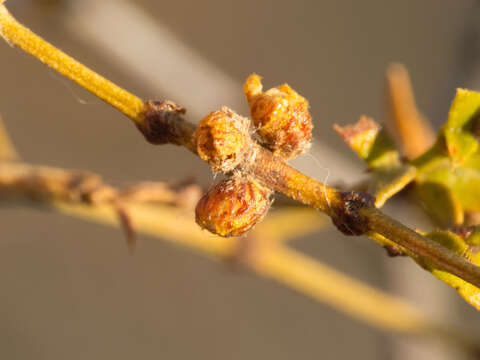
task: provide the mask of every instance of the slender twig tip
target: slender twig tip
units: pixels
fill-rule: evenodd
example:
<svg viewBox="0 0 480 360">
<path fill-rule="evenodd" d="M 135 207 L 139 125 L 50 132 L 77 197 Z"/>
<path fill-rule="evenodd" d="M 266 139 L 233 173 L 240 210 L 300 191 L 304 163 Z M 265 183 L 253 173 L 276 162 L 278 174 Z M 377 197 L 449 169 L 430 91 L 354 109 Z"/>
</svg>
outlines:
<svg viewBox="0 0 480 360">
<path fill-rule="evenodd" d="M 19 159 L 18 154 L 12 142 L 4 125 L 4 124 L 2 119 L 0 115 L 0 161 L 11 161 Z"/>
</svg>

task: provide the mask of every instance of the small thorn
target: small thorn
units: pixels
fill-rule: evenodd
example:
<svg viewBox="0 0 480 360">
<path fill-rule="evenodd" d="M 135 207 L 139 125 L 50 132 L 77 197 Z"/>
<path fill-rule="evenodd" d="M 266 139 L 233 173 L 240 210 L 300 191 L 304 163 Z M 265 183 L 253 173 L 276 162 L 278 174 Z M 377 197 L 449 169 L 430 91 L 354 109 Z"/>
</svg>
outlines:
<svg viewBox="0 0 480 360">
<path fill-rule="evenodd" d="M 390 245 L 385 245 L 383 246 L 386 251 L 388 256 L 391 257 L 406 256 L 406 255 L 398 246 Z"/>
<path fill-rule="evenodd" d="M 128 213 L 123 206 L 117 203 L 116 202 L 115 206 L 118 218 L 121 226 L 126 238 L 127 246 L 129 252 L 132 256 L 136 250 L 137 240 L 137 236 L 133 226 L 132 220 Z"/>
</svg>

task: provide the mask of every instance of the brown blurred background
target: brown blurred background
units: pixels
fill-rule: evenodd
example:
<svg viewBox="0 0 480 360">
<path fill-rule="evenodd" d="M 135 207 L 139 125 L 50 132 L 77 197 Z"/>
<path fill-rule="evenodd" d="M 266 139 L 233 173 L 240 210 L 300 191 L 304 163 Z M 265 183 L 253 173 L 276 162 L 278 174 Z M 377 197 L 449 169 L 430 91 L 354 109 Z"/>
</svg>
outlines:
<svg viewBox="0 0 480 360">
<path fill-rule="evenodd" d="M 142 98 L 170 98 L 188 109 L 191 120 L 224 104 L 248 114 L 241 85 L 251 71 L 263 75 L 267 88 L 286 81 L 309 99 L 315 123 L 315 152 L 297 161 L 299 167 L 323 180 L 330 169 L 330 181 L 355 182 L 364 168 L 330 129 L 333 123 L 349 124 L 365 113 L 380 120 L 384 118 L 383 73 L 391 61 L 404 62 L 410 71 L 419 106 L 437 127 L 445 120 L 450 101 L 457 86 L 480 87 L 478 68 L 478 7 L 473 0 L 252 1 L 187 1 L 133 1 L 141 16 L 126 23 L 124 1 L 115 12 L 104 12 L 113 1 L 55 1 L 7 0 L 7 6 L 20 21 L 71 55 Z M 342 359 L 354 356 L 358 359 L 451 359 L 460 357 L 433 342 L 397 341 L 391 336 L 269 281 L 243 271 L 234 272 L 203 257 L 150 238 L 143 238 L 135 255 L 129 256 L 120 231 L 33 209 L 4 207 L 0 209 L 0 357 L 7 359 L 130 359 L 134 358 L 197 359 Z M 208 167 L 188 152 L 172 146 L 156 147 L 147 144 L 125 117 L 22 52 L 0 42 L 0 112 L 21 155 L 27 162 L 96 171 L 115 184 L 127 184 L 139 180 L 174 180 L 193 176 L 206 187 L 213 181 Z M 364 238 L 346 238 L 331 229 L 294 242 L 295 247 L 358 279 L 401 296 L 438 318 L 480 333 L 479 316 L 450 289 L 429 277 L 407 259 L 386 259 L 383 250 Z M 406 205 L 398 202 L 388 210 L 412 225 L 420 221 L 416 213 L 401 211 Z M 143 34 L 157 33 L 155 47 Z"/>
</svg>

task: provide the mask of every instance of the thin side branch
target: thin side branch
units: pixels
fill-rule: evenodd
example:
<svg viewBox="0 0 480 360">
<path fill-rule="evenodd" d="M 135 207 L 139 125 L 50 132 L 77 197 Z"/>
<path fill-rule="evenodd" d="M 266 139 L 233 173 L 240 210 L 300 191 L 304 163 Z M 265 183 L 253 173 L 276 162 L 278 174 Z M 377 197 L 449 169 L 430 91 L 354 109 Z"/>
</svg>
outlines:
<svg viewBox="0 0 480 360">
<path fill-rule="evenodd" d="M 391 64 L 387 70 L 386 76 L 389 105 L 390 118 L 397 131 L 403 152 L 408 159 L 413 159 L 421 155 L 433 145 L 435 138 L 435 134 L 428 120 L 421 114 L 416 105 L 413 93 L 410 77 L 405 67 L 400 64 Z"/>
</svg>

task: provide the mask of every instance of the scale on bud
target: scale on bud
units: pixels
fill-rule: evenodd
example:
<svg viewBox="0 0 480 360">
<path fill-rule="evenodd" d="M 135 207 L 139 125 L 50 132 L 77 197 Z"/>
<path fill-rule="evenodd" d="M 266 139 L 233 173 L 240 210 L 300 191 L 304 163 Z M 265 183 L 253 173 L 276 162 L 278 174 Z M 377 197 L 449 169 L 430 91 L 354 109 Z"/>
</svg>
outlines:
<svg viewBox="0 0 480 360">
<path fill-rule="evenodd" d="M 264 92 L 260 75 L 253 74 L 248 77 L 244 86 L 244 92 L 250 106 L 251 115 L 255 126 L 263 144 L 277 155 L 287 159 L 295 157 L 306 151 L 310 146 L 310 142 L 312 135 L 312 120 L 308 108 L 308 101 L 287 84 L 276 87 Z"/>
<path fill-rule="evenodd" d="M 257 223 L 262 220 L 270 206 L 270 199 L 271 191 L 252 180 L 235 176 L 224 180 L 213 186 L 199 201 L 196 207 L 196 222 L 203 228 L 215 234 L 226 237 L 235 236 L 240 236 L 249 230 Z"/>
<path fill-rule="evenodd" d="M 248 130 L 250 123 L 248 119 L 240 116 L 226 107 L 223 107 L 220 111 L 216 111 L 209 114 L 201 120 L 195 132 L 195 141 L 198 154 L 203 160 L 209 163 L 213 171 L 218 172 L 228 172 L 234 169 L 242 160 L 251 142 Z"/>
</svg>

